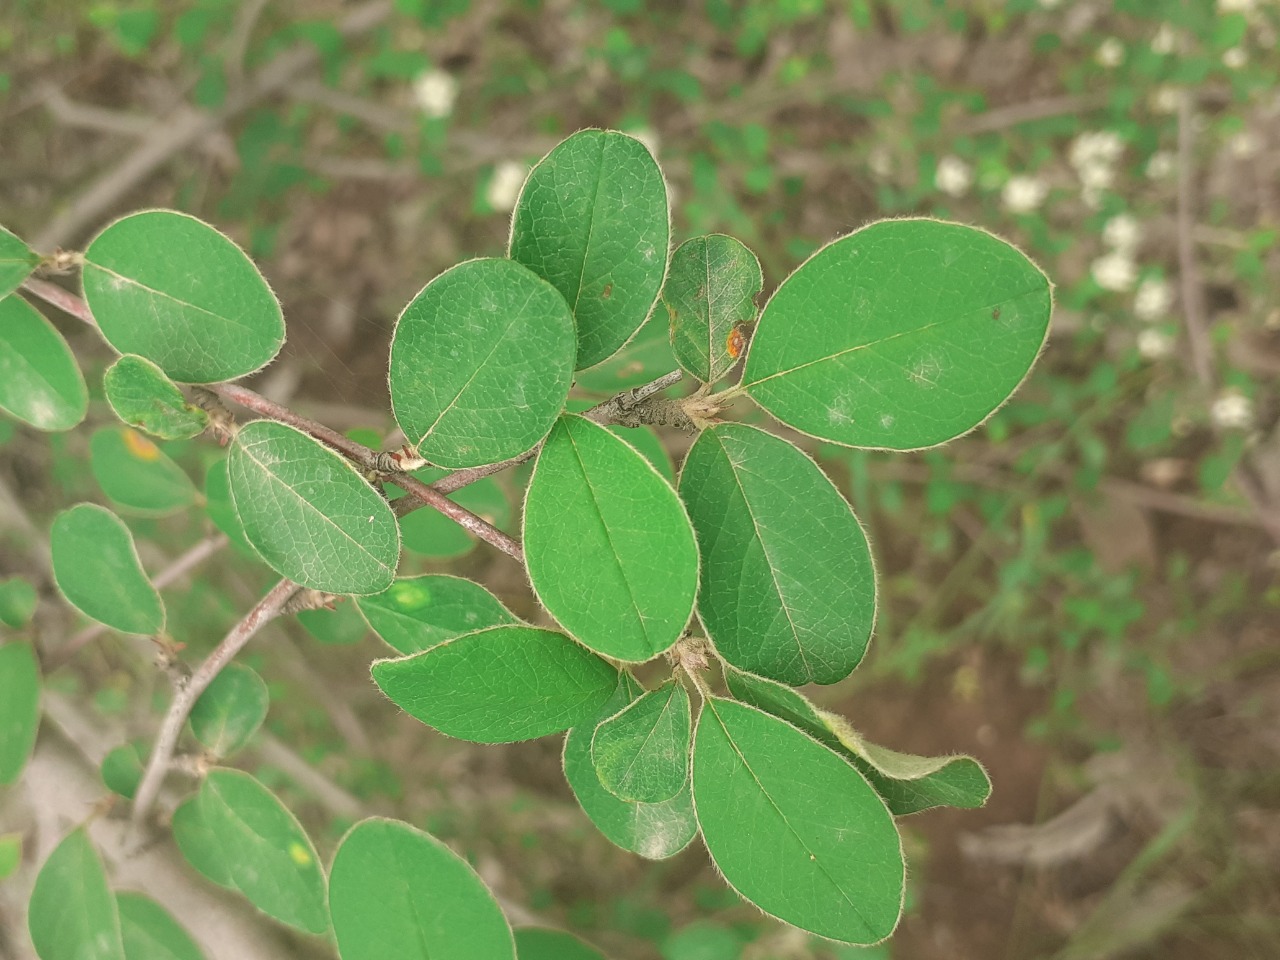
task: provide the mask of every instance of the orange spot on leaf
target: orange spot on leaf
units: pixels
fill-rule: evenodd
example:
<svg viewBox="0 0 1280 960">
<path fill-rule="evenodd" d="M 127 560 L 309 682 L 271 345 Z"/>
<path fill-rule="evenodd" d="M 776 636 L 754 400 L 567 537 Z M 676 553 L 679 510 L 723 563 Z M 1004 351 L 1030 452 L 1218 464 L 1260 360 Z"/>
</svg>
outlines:
<svg viewBox="0 0 1280 960">
<path fill-rule="evenodd" d="M 726 346 L 727 351 L 730 357 L 736 360 L 740 355 L 745 346 L 745 337 L 739 327 L 734 327 L 727 337 Z"/>
<path fill-rule="evenodd" d="M 155 444 L 140 434 L 132 430 L 125 430 L 123 434 L 124 443 L 127 451 L 137 459 L 145 461 L 155 461 L 161 458 L 161 452 Z"/>
</svg>

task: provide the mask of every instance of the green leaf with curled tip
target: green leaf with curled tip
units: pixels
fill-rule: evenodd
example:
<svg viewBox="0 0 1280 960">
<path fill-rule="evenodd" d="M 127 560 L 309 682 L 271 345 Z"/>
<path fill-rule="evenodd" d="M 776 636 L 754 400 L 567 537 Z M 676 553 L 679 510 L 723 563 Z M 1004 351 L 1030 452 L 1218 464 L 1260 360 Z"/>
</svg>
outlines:
<svg viewBox="0 0 1280 960">
<path fill-rule="evenodd" d="M 165 623 L 165 610 L 160 597 L 141 566 L 130 531 L 120 519 L 108 509 L 94 504 L 82 503 L 59 513 L 52 526 L 50 542 L 54 578 L 59 589 L 71 604 L 87 616 L 121 632 L 154 635 L 162 631 Z"/>
<path fill-rule="evenodd" d="M 859 664 L 870 640 L 876 609 L 875 571 L 865 534 L 847 502 L 817 465 L 792 444 L 756 428 L 740 424 L 720 424 L 703 431 L 686 456 L 678 488 L 694 525 L 703 557 L 697 612 L 718 652 L 734 666 L 793 684 L 838 682 Z"/>
<path fill-rule="evenodd" d="M 21 297 L 15 294 L 0 299 L 0 408 L 14 417 L 44 431 L 64 431 L 79 424 L 86 414 L 88 398 L 87 389 L 75 359 L 65 340 L 49 321 Z"/>
<path fill-rule="evenodd" d="M 568 932 L 545 927 L 519 927 L 515 931 L 516 953 L 518 960 L 607 960 L 602 953 Z"/>
<path fill-rule="evenodd" d="M 400 542 L 396 519 L 385 499 L 339 454 L 298 430 L 277 422 L 258 420 L 241 427 L 227 460 L 232 500 L 248 541 L 275 571 L 306 587 L 333 594 L 370 594 L 382 591 L 392 582 L 399 559 Z"/>
<path fill-rule="evenodd" d="M 680 683 L 672 680 L 655 690 L 646 692 L 618 713 L 599 724 L 595 731 L 591 746 L 592 761 L 602 785 L 620 799 L 632 802 L 657 803 L 671 799 L 681 792 L 687 783 L 691 728 L 691 713 L 688 693 Z"/>
<path fill-rule="evenodd" d="M 40 257 L 27 246 L 25 242 L 4 227 L 0 225 L 0 299 L 5 298 L 20 286 L 25 279 L 32 273 L 40 261 Z"/>
<path fill-rule="evenodd" d="M 674 353 L 682 368 L 703 383 L 715 383 L 728 373 L 741 356 L 746 344 L 745 326 L 755 320 L 757 311 L 755 299 L 763 289 L 763 276 L 759 260 L 751 250 L 734 238 L 720 233 L 685 240 L 674 252 L 662 296 L 670 319 L 670 337 Z"/>
<path fill-rule="evenodd" d="M 481 743 L 502 743 L 531 739 L 566 730 L 591 717 L 616 687 L 617 671 L 613 666 L 562 634 L 525 625 L 505 625 L 485 629 L 449 640 L 407 658 L 377 661 L 372 666 L 373 680 L 392 701 L 421 721 L 450 736 Z"/>
<path fill-rule="evenodd" d="M 524 546 L 531 584 L 543 605 L 569 633 L 591 649 L 623 661 L 643 662 L 663 652 L 677 641 L 688 622 L 697 589 L 698 557 L 693 531 L 683 506 L 667 482 L 639 452 L 608 430 L 578 415 L 564 415 L 543 444 L 527 491 L 524 515 Z"/>
<path fill-rule="evenodd" d="M 106 340 L 122 354 L 137 354 L 155 362 L 170 377 L 182 383 L 211 383 L 234 379 L 260 369 L 273 359 L 284 343 L 285 329 L 281 306 L 250 258 L 228 237 L 193 216 L 169 210 L 151 210 L 124 216 L 101 231 L 85 249 L 82 279 L 85 298 Z"/>
<path fill-rule="evenodd" d="M 34 747 L 39 724 L 41 681 L 39 666 L 31 646 L 26 643 L 11 642 L 0 645 L 0 787 L 17 781 Z"/>
<path fill-rule="evenodd" d="M 425 575 L 399 579 L 380 594 L 357 598 L 357 606 L 369 625 L 385 643 L 406 655 L 429 649 L 444 641 L 490 627 L 520 622 L 496 597 L 479 584 L 466 579 L 445 575 Z"/>
<path fill-rule="evenodd" d="M 891 935 L 901 915 L 905 883 L 905 864 L 898 830 L 884 802 L 852 765 L 793 726 L 751 706 L 718 698 L 707 698 L 696 728 L 692 772 L 695 807 L 708 852 L 728 883 L 740 894 L 765 912 L 809 932 L 841 942 L 869 945 Z"/>
<path fill-rule="evenodd" d="M 329 902 L 334 932 L 341 960 L 514 960 L 516 954 L 512 931 L 493 895 L 469 864 L 439 840 L 402 822 L 373 817 L 359 823 L 348 832 L 339 845 L 331 868 Z"/>
<path fill-rule="evenodd" d="M 552 283 L 571 307 L 577 330 L 577 370 L 592 367 L 614 354 L 640 329 L 657 301 L 666 271 L 670 232 L 666 183 L 655 159 L 639 140 L 616 131 L 582 130 L 560 143 L 531 170 L 515 207 L 508 255 Z"/>
<path fill-rule="evenodd" d="M 574 727 L 565 738 L 563 760 L 565 776 L 583 811 L 607 839 L 617 846 L 651 860 L 666 859 L 683 850 L 697 834 L 698 826 L 694 814 L 689 783 L 671 800 L 658 803 L 633 803 L 621 800 L 609 792 L 601 783 L 591 758 L 591 742 L 598 723 L 616 714 L 639 695 L 643 689 L 624 671 L 616 690 L 594 719 Z"/>
<path fill-rule="evenodd" d="M 262 725 L 268 712 L 269 696 L 267 685 L 257 673 L 246 665 L 234 662 L 227 665 L 204 690 L 191 709 L 188 722 L 195 737 L 214 757 L 227 758 L 243 748 Z"/>
<path fill-rule="evenodd" d="M 104 374 L 103 382 L 105 395 L 114 412 L 126 424 L 163 439 L 183 439 L 193 437 L 203 432 L 208 425 L 208 414 L 202 409 L 187 402 L 178 388 L 153 361 L 134 355 L 126 355 L 117 360 Z"/>
<path fill-rule="evenodd" d="M 38 873 L 28 907 L 28 928 L 39 960 L 126 960 L 116 899 L 109 888 L 102 861 L 83 827 L 67 835 L 49 856 Z"/>
<path fill-rule="evenodd" d="M 157 902 L 139 893 L 121 892 L 117 897 L 126 960 L 203 960 L 203 954 L 184 928 Z"/>
<path fill-rule="evenodd" d="M 393 333 L 388 381 L 395 418 L 406 436 L 422 456 L 437 467 L 458 468 L 495 463 L 529 451 L 547 434 L 564 404 L 573 379 L 574 325 L 567 303 L 551 284 L 516 262 L 489 258 L 464 262 L 433 278 L 402 312 Z"/>
<path fill-rule="evenodd" d="M 106 427 L 95 431 L 90 440 L 90 468 L 100 487 L 113 504 L 128 512 L 148 516 L 163 516 L 183 510 L 196 502 L 197 492 L 193 483 L 183 469 L 146 436 L 128 427 Z"/>
<path fill-rule="evenodd" d="M 105 786 L 114 793 L 127 799 L 133 798 L 144 774 L 144 767 L 147 745 L 145 741 L 138 740 L 118 745 L 107 753 L 100 765 L 100 776 Z"/>
<path fill-rule="evenodd" d="M 990 780 L 981 764 L 972 757 L 961 755 L 924 757 L 896 752 L 867 742 L 841 717 L 819 709 L 798 692 L 779 683 L 729 668 L 724 674 L 728 688 L 734 697 L 790 722 L 854 764 L 883 798 L 894 815 L 901 816 L 938 806 L 977 808 L 985 803 L 991 792 Z"/>
<path fill-rule="evenodd" d="M 329 930 L 325 877 L 314 846 L 296 818 L 273 793 L 246 772 L 217 767 L 209 772 L 197 796 L 200 818 L 218 846 L 220 859 L 234 885 L 255 907 L 283 923 L 309 933 L 322 934 Z"/>
<path fill-rule="evenodd" d="M 980 229 L 931 219 L 911 218 L 876 222 L 821 248 L 786 279 L 765 306 L 751 341 L 740 385 L 760 406 L 783 423 L 809 435 L 847 446 L 907 450 L 937 445 L 973 429 L 1009 398 L 1030 370 L 1046 338 L 1052 305 L 1051 284 L 1043 272 L 1015 247 Z"/>
</svg>

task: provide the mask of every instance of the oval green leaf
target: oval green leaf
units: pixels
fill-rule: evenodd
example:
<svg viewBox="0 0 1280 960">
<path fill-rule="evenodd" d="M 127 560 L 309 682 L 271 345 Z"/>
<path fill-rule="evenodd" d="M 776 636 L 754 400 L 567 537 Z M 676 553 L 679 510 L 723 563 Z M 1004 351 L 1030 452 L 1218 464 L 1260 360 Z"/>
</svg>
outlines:
<svg viewBox="0 0 1280 960">
<path fill-rule="evenodd" d="M 731 700 L 706 699 L 696 730 L 692 772 L 695 806 L 707 849 L 728 883 L 742 896 L 770 915 L 817 935 L 846 943 L 871 944 L 890 936 L 901 916 L 905 884 L 905 864 L 898 830 L 883 801 L 853 766 L 791 725 L 757 709 Z"/>
<path fill-rule="evenodd" d="M 449 640 L 408 658 L 376 661 L 371 668 L 374 681 L 392 701 L 421 721 L 452 737 L 484 743 L 516 742 L 563 731 L 591 717 L 613 692 L 618 678 L 615 668 L 558 632 L 520 625 L 494 627 Z"/>
<path fill-rule="evenodd" d="M 0 225 L 0 299 L 5 298 L 20 286 L 25 279 L 31 274 L 40 261 L 40 256 L 33 251 L 17 236 Z"/>
<path fill-rule="evenodd" d="M 583 811 L 606 838 L 617 846 L 651 860 L 666 859 L 683 850 L 695 837 L 698 829 L 688 782 L 672 800 L 650 804 L 623 801 L 609 792 L 601 783 L 591 758 L 591 742 L 598 723 L 614 715 L 637 697 L 642 689 L 624 672 L 615 691 L 593 721 L 574 727 L 565 738 L 563 757 L 565 776 Z"/>
<path fill-rule="evenodd" d="M 634 448 L 608 430 L 578 415 L 562 416 L 544 444 L 529 483 L 524 512 L 524 547 L 531 584 L 546 609 L 579 641 L 605 655 L 628 662 L 647 661 L 675 644 L 688 622 L 697 590 L 698 553 L 689 519 L 669 483 Z"/>
<path fill-rule="evenodd" d="M 516 957 L 520 960 L 607 960 L 603 954 L 570 933 L 546 927 L 522 927 L 515 930 Z"/>
<path fill-rule="evenodd" d="M 665 309 L 655 309 L 636 335 L 618 352 L 605 361 L 588 370 L 581 371 L 575 381 L 575 389 L 601 397 L 611 396 L 621 391 L 645 384 L 672 371 L 676 365 L 669 337 L 669 324 Z"/>
<path fill-rule="evenodd" d="M 644 323 L 659 296 L 666 270 L 670 230 L 666 183 L 655 160 L 643 143 L 617 131 L 583 130 L 560 143 L 531 171 L 515 207 L 508 255 L 551 282 L 572 308 L 577 330 L 577 370 L 596 365 L 618 351 Z"/>
<path fill-rule="evenodd" d="M 126 960 L 203 960 L 203 954 L 187 932 L 160 904 L 148 897 L 135 892 L 120 892 L 117 897 Z"/>
<path fill-rule="evenodd" d="M 205 878 L 218 885 L 231 890 L 236 889 L 219 840 L 210 830 L 202 816 L 197 794 L 187 798 L 174 810 L 171 827 L 176 844 L 186 861 Z"/>
<path fill-rule="evenodd" d="M 41 683 L 38 663 L 31 647 L 25 643 L 12 642 L 0 645 L 0 786 L 12 784 L 18 779 L 30 755 L 36 739 L 40 714 L 39 706 Z"/>
<path fill-rule="evenodd" d="M 103 381 L 105 396 L 117 416 L 126 424 L 163 439 L 183 439 L 193 437 L 203 432 L 208 425 L 208 415 L 205 410 L 187 402 L 180 390 L 155 363 L 135 355 L 126 355 L 115 362 L 105 373 Z"/>
<path fill-rule="evenodd" d="M 472 868 L 439 840 L 402 822 L 373 817 L 352 827 L 340 843 L 331 868 L 329 899 L 333 925 L 341 960 L 511 960 L 516 956 L 512 932 L 492 894 Z"/>
<path fill-rule="evenodd" d="M 619 799 L 633 802 L 658 803 L 675 797 L 685 786 L 688 776 L 691 729 L 691 713 L 688 693 L 680 683 L 672 680 L 655 690 L 647 692 L 596 728 L 591 745 L 592 760 L 601 784 Z"/>
<path fill-rule="evenodd" d="M 746 344 L 746 325 L 755 319 L 757 311 L 755 299 L 763 289 L 763 275 L 759 260 L 751 250 L 734 238 L 721 234 L 713 234 L 684 241 L 674 252 L 662 295 L 670 320 L 670 335 L 673 351 L 681 367 L 703 383 L 714 383 L 726 375 L 742 355 Z"/>
<path fill-rule="evenodd" d="M 28 911 L 28 927 L 39 960 L 126 960 L 116 900 L 108 887 L 103 864 L 82 827 L 72 832 L 59 843 L 41 868 L 32 891 Z"/>
<path fill-rule="evenodd" d="M 211 769 L 198 795 L 199 814 L 218 846 L 221 859 L 233 883 L 258 909 L 283 923 L 309 933 L 322 934 L 328 929 L 325 878 L 314 847 L 296 818 L 273 793 L 247 773 L 225 768 Z"/>
<path fill-rule="evenodd" d="M 1050 280 L 1017 248 L 978 228 L 928 219 L 881 220 L 820 249 L 783 282 L 765 307 L 752 339 L 741 383 L 753 399 L 778 420 L 806 434 L 848 446 L 908 450 L 941 444 L 976 427 L 1007 399 L 1026 377 L 1046 338 L 1052 302 Z"/>
<path fill-rule="evenodd" d="M 704 553 L 698 613 L 718 652 L 736 667 L 793 684 L 833 683 L 847 676 L 860 663 L 869 642 L 877 610 L 874 568 L 866 538 L 849 505 L 817 465 L 793 445 L 756 428 L 738 424 L 722 424 L 703 431 L 686 458 L 678 485 Z"/>
<path fill-rule="evenodd" d="M 0 624 L 16 629 L 25 626 L 34 614 L 38 598 L 35 587 L 28 581 L 20 577 L 13 577 L 0 581 Z"/>
<path fill-rule="evenodd" d="M 214 527 L 226 535 L 237 550 L 259 562 L 261 558 L 249 543 L 231 498 L 230 483 L 227 468 L 227 461 L 224 457 L 211 463 L 206 473 L 204 490 L 205 502 L 205 510 Z"/>
<path fill-rule="evenodd" d="M 896 817 L 938 806 L 973 808 L 983 806 L 991 791 L 990 781 L 981 763 L 969 756 L 924 757 L 900 753 L 867 742 L 841 717 L 819 709 L 800 693 L 779 683 L 730 668 L 725 671 L 725 679 L 730 692 L 735 698 L 789 722 L 844 757 L 862 772 Z"/>
<path fill-rule="evenodd" d="M 393 581 L 400 550 L 398 526 L 389 505 L 347 460 L 317 441 L 290 426 L 259 419 L 240 429 L 227 460 L 232 500 L 248 540 L 273 570 L 305 587 L 336 594 L 372 594 L 384 590 Z"/>
<path fill-rule="evenodd" d="M 420 555 L 436 558 L 450 558 L 464 555 L 476 547 L 478 541 L 455 521 L 434 509 L 428 507 L 417 509 L 399 519 L 404 548 Z M 511 520 L 511 506 L 507 496 L 494 478 L 484 477 L 449 495 L 450 499 L 489 522 L 499 529 L 506 530 Z M 444 475 L 446 471 L 424 470 L 414 471 L 417 478 L 429 484 Z M 388 483 L 387 490 L 389 497 L 398 496 L 398 488 Z"/>
<path fill-rule="evenodd" d="M 109 510 L 94 504 L 82 503 L 58 514 L 52 527 L 50 543 L 54 576 L 59 589 L 70 603 L 87 616 L 121 632 L 149 635 L 161 633 L 165 623 L 165 610 L 160 597 L 143 570 L 130 531 L 120 519 Z"/>
<path fill-rule="evenodd" d="M 100 775 L 105 786 L 114 793 L 127 799 L 133 798 L 144 774 L 144 765 L 146 744 L 140 740 L 118 745 L 109 751 L 100 763 Z"/>
<path fill-rule="evenodd" d="M 353 603 L 338 602 L 333 608 L 320 607 L 316 609 L 300 611 L 296 616 L 298 621 L 311 636 L 321 643 L 328 645 L 349 645 L 359 643 L 368 632 L 368 626 Z"/>
<path fill-rule="evenodd" d="M 21 832 L 0 833 L 0 881 L 5 880 L 16 872 L 22 861 L 22 846 L 23 836 Z"/>
<path fill-rule="evenodd" d="M 518 623 L 518 619 L 492 594 L 479 584 L 462 578 L 444 575 L 426 575 L 418 577 L 397 579 L 385 592 L 357 599 L 358 608 L 371 628 L 391 647 L 406 655 L 429 649 L 444 641 L 490 627 Z"/>
<path fill-rule="evenodd" d="M 152 516 L 168 515 L 190 506 L 197 499 L 197 491 L 185 471 L 153 442 L 142 434 L 128 427 L 108 427 L 97 430 L 90 440 L 91 470 L 100 487 L 115 505 L 137 514 Z"/>
<path fill-rule="evenodd" d="M 214 679 L 193 705 L 188 719 L 195 738 L 211 753 L 218 758 L 229 757 L 244 747 L 265 721 L 269 704 L 268 686 L 257 673 L 248 666 L 234 662 L 227 665 Z"/>
<path fill-rule="evenodd" d="M 87 388 L 71 350 L 61 335 L 45 317 L 18 295 L 11 295 L 0 299 L 0 408 L 16 418 L 44 431 L 62 431 L 70 429 L 82 421 L 87 411 Z"/>
<path fill-rule="evenodd" d="M 83 279 L 84 296 L 107 341 L 123 354 L 136 354 L 154 361 L 168 376 L 180 382 L 207 383 L 236 379 L 263 367 L 280 351 L 286 333 L 279 303 L 250 258 L 228 237 L 196 218 L 175 211 L 153 210 L 125 216 L 101 231 L 84 252 Z"/>
<path fill-rule="evenodd" d="M 462 468 L 499 462 L 529 451 L 546 435 L 565 403 L 572 380 L 575 327 L 567 303 L 551 285 L 516 262 L 498 259 L 478 259 L 459 264 L 434 278 L 403 311 L 396 324 L 390 355 L 389 382 L 394 415 L 403 432 L 424 458 L 439 467 Z"/>
</svg>

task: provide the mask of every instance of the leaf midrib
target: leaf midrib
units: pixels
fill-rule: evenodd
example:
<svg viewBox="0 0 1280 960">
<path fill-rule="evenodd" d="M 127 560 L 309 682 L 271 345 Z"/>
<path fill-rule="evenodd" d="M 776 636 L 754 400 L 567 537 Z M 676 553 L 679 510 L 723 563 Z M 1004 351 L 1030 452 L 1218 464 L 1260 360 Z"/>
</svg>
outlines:
<svg viewBox="0 0 1280 960">
<path fill-rule="evenodd" d="M 85 259 L 85 266 L 98 270 L 157 298 L 163 299 L 182 307 L 190 308 L 215 319 L 229 323 L 251 333 L 255 333 L 254 326 L 235 317 L 218 313 L 209 309 L 182 299 L 169 293 L 149 286 L 136 279 L 129 277 L 99 263 Z"/>
</svg>

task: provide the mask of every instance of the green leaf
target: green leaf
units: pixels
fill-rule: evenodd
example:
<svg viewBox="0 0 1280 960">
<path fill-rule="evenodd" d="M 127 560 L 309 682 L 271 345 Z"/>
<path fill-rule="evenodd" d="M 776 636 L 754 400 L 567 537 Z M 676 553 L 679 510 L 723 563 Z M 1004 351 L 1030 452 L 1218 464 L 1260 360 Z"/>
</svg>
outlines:
<svg viewBox="0 0 1280 960">
<path fill-rule="evenodd" d="M 703 920 L 691 923 L 665 939 L 662 943 L 661 951 L 663 960 L 741 960 L 746 939 L 742 932 L 715 922 Z M 841 955 L 836 954 L 837 960 L 846 960 Z M 878 960 L 874 957 L 867 960 Z"/>
<path fill-rule="evenodd" d="M 591 743 L 592 760 L 601 784 L 619 799 L 633 802 L 656 803 L 671 799 L 681 792 L 687 782 L 691 731 L 691 714 L 688 693 L 680 683 L 672 680 L 658 689 L 647 692 L 597 727 Z"/>
<path fill-rule="evenodd" d="M 0 645 L 0 785 L 10 785 L 18 779 L 34 746 L 39 723 L 40 711 L 39 705 L 41 685 L 38 663 L 31 647 L 25 643 L 10 642 Z"/>
<path fill-rule="evenodd" d="M 597 366 L 579 373 L 575 382 L 576 389 L 599 395 L 611 396 L 623 390 L 642 385 L 672 371 L 676 365 L 669 338 L 669 325 L 665 309 L 656 308 L 637 334 L 617 353 Z"/>
<path fill-rule="evenodd" d="M 25 626 L 34 614 L 38 598 L 35 587 L 21 576 L 0 580 L 0 624 L 16 629 Z"/>
<path fill-rule="evenodd" d="M 583 130 L 560 143 L 531 171 L 515 207 L 508 255 L 551 282 L 572 308 L 577 330 L 577 370 L 596 365 L 618 351 L 644 323 L 659 296 L 666 271 L 670 229 L 666 185 L 658 165 L 646 147 L 636 139 L 615 131 Z"/>
<path fill-rule="evenodd" d="M 640 453 L 608 430 L 574 414 L 562 417 L 546 440 L 529 483 L 524 512 L 524 546 L 530 581 L 541 602 L 565 629 L 591 649 L 623 661 L 646 661 L 666 650 L 677 641 L 688 622 L 697 589 L 698 553 L 689 519 L 671 487 Z"/>
<path fill-rule="evenodd" d="M 296 818 L 275 795 L 250 775 L 227 767 L 211 769 L 198 794 L 199 814 L 216 842 L 232 882 L 259 910 L 286 924 L 309 933 L 322 934 L 328 929 L 325 878 L 314 847 Z"/>
<path fill-rule="evenodd" d="M 499 462 L 529 451 L 546 435 L 565 403 L 572 380 L 574 325 L 567 304 L 551 285 L 515 262 L 497 259 L 478 259 L 459 264 L 434 278 L 401 313 L 394 332 L 390 357 L 389 384 L 394 414 L 405 435 L 423 457 L 439 467 L 462 468 Z"/>
<path fill-rule="evenodd" d="M 87 616 L 121 632 L 154 635 L 162 632 L 165 622 L 165 610 L 159 595 L 142 569 L 130 531 L 120 519 L 109 510 L 95 504 L 83 503 L 58 513 L 52 526 L 50 543 L 54 576 L 59 589 L 70 603 Z"/>
<path fill-rule="evenodd" d="M 167 375 L 180 382 L 209 383 L 239 378 L 266 365 L 282 347 L 286 331 L 279 303 L 252 261 L 232 240 L 202 221 L 177 211 L 153 210 L 125 216 L 101 231 L 84 252 L 83 280 L 84 296 L 105 337 L 121 354 L 136 354 L 154 361 Z"/>
<path fill-rule="evenodd" d="M 331 868 L 329 904 L 341 960 L 510 960 L 516 956 L 511 929 L 490 891 L 468 863 L 435 838 L 404 823 L 375 817 L 356 824 L 341 841 Z"/>
<path fill-rule="evenodd" d="M 899 834 L 886 806 L 856 768 L 794 727 L 755 708 L 728 700 L 707 698 L 696 728 L 692 773 L 695 806 L 707 849 L 729 885 L 768 914 L 815 934 L 847 943 L 872 944 L 892 934 L 902 911 L 906 869 Z"/>
<path fill-rule="evenodd" d="M 133 798 L 144 774 L 145 744 L 141 741 L 133 741 L 116 746 L 107 753 L 100 766 L 100 774 L 104 784 L 110 791 L 127 799 Z"/>
<path fill-rule="evenodd" d="M 40 256 L 33 251 L 17 236 L 0 225 L 0 299 L 5 298 L 20 286 L 40 262 Z"/>
<path fill-rule="evenodd" d="M 331 609 L 323 607 L 316 609 L 300 611 L 296 616 L 299 622 L 309 634 L 321 643 L 328 645 L 351 645 L 360 642 L 368 632 L 368 626 L 353 603 L 339 603 Z"/>
<path fill-rule="evenodd" d="M 198 795 L 194 795 L 181 802 L 174 812 L 171 825 L 174 838 L 183 856 L 189 864 L 208 880 L 227 889 L 236 890 L 230 869 L 226 862 L 220 839 L 213 834 L 202 815 Z"/>
<path fill-rule="evenodd" d="M 505 608 L 500 601 L 482 586 L 472 581 L 447 575 L 428 575 L 398 579 L 383 593 L 357 599 L 358 608 L 371 628 L 391 647 L 404 654 L 411 654 L 429 649 L 444 641 L 490 627 L 518 623 L 518 619 Z"/>
<path fill-rule="evenodd" d="M 151 440 L 136 431 L 126 427 L 108 427 L 96 430 L 90 441 L 91 470 L 100 487 L 115 505 L 142 515 L 163 516 L 182 510 L 194 503 L 198 493 L 188 475 Z"/>
<path fill-rule="evenodd" d="M 237 548 L 259 561 L 260 556 L 249 543 L 231 497 L 230 484 L 227 468 L 227 460 L 223 458 L 210 464 L 205 479 L 205 510 L 214 526 L 228 537 Z"/>
<path fill-rule="evenodd" d="M 414 717 L 450 736 L 482 743 L 512 742 L 536 738 L 568 729 L 592 716 L 617 685 L 615 668 L 561 634 L 524 625 L 491 627 L 450 640 L 407 658 L 376 661 L 371 668 L 374 681 L 390 699 Z"/>
<path fill-rule="evenodd" d="M 80 828 L 67 835 L 54 850 L 41 868 L 32 891 L 28 912 L 28 927 L 39 960 L 126 960 L 116 900 L 108 887 L 103 865 L 84 829 Z"/>
<path fill-rule="evenodd" d="M 188 719 L 195 738 L 211 753 L 218 758 L 229 757 L 244 747 L 265 721 L 269 704 L 268 686 L 257 673 L 247 666 L 234 662 L 227 665 L 214 679 L 193 705 Z"/>
<path fill-rule="evenodd" d="M 662 296 L 670 319 L 670 336 L 674 353 L 682 368 L 704 383 L 713 383 L 725 376 L 739 359 L 746 344 L 746 332 L 743 327 L 756 318 L 755 297 L 763 290 L 763 276 L 759 260 L 752 251 L 734 238 L 720 233 L 686 240 L 675 250 Z"/>
<path fill-rule="evenodd" d="M 749 349 L 741 384 L 755 401 L 780 421 L 806 434 L 849 446 L 906 450 L 933 446 L 961 435 L 984 421 L 1022 383 L 1046 338 L 1052 301 L 1049 279 L 1015 247 L 979 229 L 935 220 L 916 218 L 878 221 L 819 250 L 783 282 L 763 310 Z"/>
<path fill-rule="evenodd" d="M 22 860 L 22 834 L 17 832 L 0 834 L 0 881 L 4 880 L 16 872 Z"/>
<path fill-rule="evenodd" d="M 149 897 L 133 892 L 120 892 L 117 897 L 126 960 L 203 960 L 203 954 L 187 932 L 163 907 Z"/>
<path fill-rule="evenodd" d="M 0 299 L 0 409 L 43 431 L 65 431 L 83 421 L 87 409 L 87 389 L 74 357 L 66 342 L 50 322 L 18 295 L 11 295 Z"/>
<path fill-rule="evenodd" d="M 605 955 L 568 932 L 545 927 L 521 927 L 514 931 L 517 960 L 606 960 Z"/>
<path fill-rule="evenodd" d="M 609 426 L 609 430 L 630 444 L 649 461 L 668 483 L 674 484 L 676 477 L 670 456 L 661 440 L 652 428 L 647 426 L 629 427 L 615 424 Z"/>
<path fill-rule="evenodd" d="M 116 415 L 125 423 L 163 439 L 186 439 L 202 433 L 207 428 L 208 416 L 204 410 L 187 402 L 180 390 L 156 364 L 142 357 L 127 354 L 118 360 L 105 372 L 103 383 L 106 397 Z"/>
<path fill-rule="evenodd" d="M 869 642 L 877 608 L 874 567 L 862 528 L 846 501 L 818 466 L 793 445 L 756 428 L 738 424 L 722 424 L 703 431 L 687 456 L 680 477 L 680 494 L 688 508 L 703 555 L 698 613 L 720 655 L 737 667 L 797 685 L 810 682 L 829 684 L 844 678 L 860 663 Z"/>
<path fill-rule="evenodd" d="M 688 784 L 671 800 L 652 804 L 626 802 L 615 797 L 601 783 L 591 758 L 591 744 L 594 732 L 600 722 L 612 716 L 634 700 L 641 690 L 625 671 L 616 689 L 594 720 L 574 727 L 566 736 L 563 753 L 563 763 L 566 778 L 584 812 L 607 839 L 619 847 L 649 859 L 658 860 L 669 858 L 685 848 L 698 833 Z"/>
<path fill-rule="evenodd" d="M 242 427 L 229 453 L 228 472 L 233 503 L 249 541 L 273 570 L 305 587 L 336 594 L 369 594 L 383 591 L 392 582 L 399 557 L 399 534 L 394 515 L 387 503 L 346 459 L 293 427 L 260 419 Z"/>
<path fill-rule="evenodd" d="M 461 556 L 470 552 L 479 542 L 455 521 L 428 506 L 399 518 L 404 549 L 426 556 L 437 558 L 449 558 Z M 451 494 L 450 499 L 501 529 L 505 529 L 511 521 L 511 506 L 506 495 L 493 477 L 484 477 Z M 445 471 L 419 470 L 414 475 L 428 484 L 443 475 Z M 389 496 L 396 496 L 398 487 L 389 484 L 387 488 Z"/>
<path fill-rule="evenodd" d="M 841 717 L 816 707 L 802 695 L 788 687 L 770 680 L 728 668 L 725 672 L 726 684 L 734 697 L 789 722 L 850 761 L 868 780 L 896 817 L 937 806 L 975 808 L 983 805 L 991 793 L 991 785 L 983 766 L 969 756 L 923 757 L 900 753 L 868 743 Z"/>
</svg>

